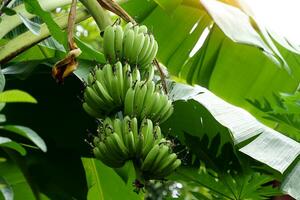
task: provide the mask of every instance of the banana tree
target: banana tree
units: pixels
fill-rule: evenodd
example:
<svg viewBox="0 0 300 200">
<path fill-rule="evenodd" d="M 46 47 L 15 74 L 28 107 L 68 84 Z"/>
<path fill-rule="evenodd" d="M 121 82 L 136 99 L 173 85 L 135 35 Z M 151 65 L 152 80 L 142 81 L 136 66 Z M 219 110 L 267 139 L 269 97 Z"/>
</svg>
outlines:
<svg viewBox="0 0 300 200">
<path fill-rule="evenodd" d="M 289 194 L 295 198 L 300 198 L 299 189 L 299 160 L 300 146 L 298 142 L 284 135 L 295 136 L 298 132 L 281 124 L 264 118 L 264 112 L 249 103 L 249 99 L 261 102 L 265 99 L 273 105 L 276 101 L 273 94 L 279 92 L 294 93 L 299 83 L 299 48 L 293 42 L 275 34 L 247 7 L 247 2 L 237 1 L 190 0 L 168 1 L 157 0 L 153 1 L 130 0 L 118 2 L 122 8 L 118 7 L 111 1 L 82 0 L 77 10 L 76 24 L 92 18 L 102 32 L 113 20 L 104 9 L 109 9 L 127 20 L 131 17 L 140 24 L 145 24 L 154 35 L 159 45 L 158 60 L 168 70 L 170 80 L 168 85 L 169 97 L 173 99 L 175 110 L 171 118 L 163 124 L 163 131 L 176 139 L 183 150 L 182 158 L 186 164 L 167 179 L 183 184 L 182 195 L 193 199 L 262 199 L 280 194 L 278 190 L 271 187 L 274 180 L 282 182 L 281 191 Z M 40 154 L 33 153 L 30 158 L 35 161 L 19 168 L 39 169 L 30 173 L 36 193 L 34 198 L 41 199 L 40 191 L 51 198 L 62 199 L 70 198 L 87 199 L 131 199 L 140 198 L 132 190 L 132 169 L 129 165 L 126 175 L 105 166 L 100 161 L 84 157 L 92 157 L 89 147 L 83 143 L 88 134 L 82 136 L 86 128 L 95 126 L 88 117 L 84 115 L 79 102 L 68 105 L 80 93 L 81 81 L 85 81 L 91 68 L 97 64 L 105 64 L 105 58 L 101 52 L 102 46 L 99 32 L 96 37 L 99 42 L 98 49 L 94 49 L 84 42 L 84 37 L 75 37 L 75 41 L 82 52 L 77 59 L 79 66 L 74 73 L 77 78 L 68 78 L 62 88 L 51 82 L 48 67 L 67 57 L 68 45 L 67 34 L 64 30 L 68 25 L 66 8 L 72 1 L 27 1 L 13 8 L 11 4 L 4 5 L 17 13 L 11 16 L 5 13 L 1 16 L 0 31 L 1 42 L 0 51 L 0 61 L 3 73 L 10 78 L 9 87 L 31 88 L 33 94 L 37 94 L 45 103 L 37 108 L 33 117 L 39 124 L 34 124 L 12 114 L 13 108 L 9 108 L 7 115 L 36 127 L 44 132 L 46 139 L 54 143 L 49 148 L 53 151 L 43 158 Z M 11 37 L 7 34 L 22 24 L 28 29 Z M 36 85 L 37 80 L 52 91 L 44 91 Z M 53 120 L 53 126 L 47 130 L 42 126 L 47 126 L 46 120 Z M 68 180 L 61 179 L 64 169 L 73 169 L 66 174 Z M 54 178 L 45 183 L 50 178 L 42 173 L 46 169 Z M 29 86 L 23 85 L 23 81 L 15 80 L 15 76 L 26 80 Z M 43 112 L 43 105 L 54 110 L 47 109 L 48 115 Z M 59 13 L 54 12 L 55 7 L 64 10 Z M 70 123 L 65 119 L 72 119 L 75 123 Z M 185 84 L 173 83 L 171 79 Z M 54 98 L 58 95 L 66 99 Z M 39 24 L 32 20 L 38 18 Z M 75 112 L 72 117 L 69 112 Z M 76 178 L 72 174 L 79 174 Z M 65 164 L 64 159 L 70 162 Z M 186 84 L 197 85 L 193 87 Z"/>
</svg>

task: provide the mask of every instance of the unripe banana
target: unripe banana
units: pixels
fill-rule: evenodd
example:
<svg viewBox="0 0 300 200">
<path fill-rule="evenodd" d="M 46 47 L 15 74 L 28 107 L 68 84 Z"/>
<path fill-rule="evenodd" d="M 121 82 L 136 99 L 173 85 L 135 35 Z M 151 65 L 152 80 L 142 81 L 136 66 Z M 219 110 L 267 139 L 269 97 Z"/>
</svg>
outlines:
<svg viewBox="0 0 300 200">
<path fill-rule="evenodd" d="M 132 75 L 133 83 L 139 82 L 141 79 L 140 71 L 139 71 L 137 67 L 135 67 L 132 71 Z"/>
<path fill-rule="evenodd" d="M 149 55 L 148 53 L 147 55 L 143 61 L 142 60 L 140 65 L 143 66 L 150 64 L 154 59 L 157 53 L 158 49 L 158 44 L 155 40 L 153 36 L 151 34 L 150 39 L 151 43 L 153 43 L 153 46 Z"/>
<path fill-rule="evenodd" d="M 103 42 L 103 46 L 104 54 L 106 58 L 109 62 L 114 63 L 116 62 L 115 47 L 115 27 L 113 26 L 107 26 L 104 32 Z"/>
<path fill-rule="evenodd" d="M 104 142 L 106 145 L 107 149 L 109 153 L 108 155 L 111 155 L 112 157 L 113 158 L 120 161 L 124 161 L 125 160 L 123 156 L 122 155 L 121 153 L 120 155 L 119 147 L 115 144 L 113 140 L 112 135 L 108 135 L 110 136 L 107 136 L 105 141 Z"/>
<path fill-rule="evenodd" d="M 123 128 L 122 121 L 120 119 L 116 118 L 115 120 L 114 118 L 113 125 L 115 133 L 117 133 L 121 139 L 122 140 L 124 140 L 123 135 Z"/>
<path fill-rule="evenodd" d="M 161 164 L 163 164 L 162 162 L 165 157 L 170 154 L 169 151 L 170 150 L 168 146 L 166 145 L 160 145 L 159 153 L 158 154 L 150 170 L 154 172 L 154 171 L 158 169 Z"/>
<path fill-rule="evenodd" d="M 92 73 L 89 73 L 87 79 L 87 85 L 89 86 L 93 84 L 95 80 L 95 79 Z"/>
<path fill-rule="evenodd" d="M 158 177 L 166 177 L 168 176 L 176 170 L 181 164 L 181 160 L 177 159 L 176 161 L 171 164 L 173 165 L 169 165 L 171 166 L 165 168 L 162 172 L 157 174 Z"/>
<path fill-rule="evenodd" d="M 129 61 L 130 55 L 132 54 L 134 39 L 135 33 L 134 35 L 134 30 L 130 29 L 126 31 L 124 35 L 123 50 L 123 58 L 124 60 Z"/>
<path fill-rule="evenodd" d="M 138 59 L 138 63 L 141 63 L 142 59 L 143 61 L 144 59 L 147 54 L 149 50 L 150 45 L 151 46 L 150 42 L 151 42 L 150 36 L 147 34 L 143 37 L 145 37 L 143 46 L 139 55 Z"/>
<path fill-rule="evenodd" d="M 141 168 L 144 171 L 149 171 L 149 168 L 150 170 L 154 162 L 156 157 L 157 157 L 159 150 L 159 145 L 154 145 L 150 151 L 147 155 L 145 159 L 142 163 Z"/>
<path fill-rule="evenodd" d="M 95 111 L 97 110 L 91 108 L 85 101 L 82 106 L 83 106 L 83 108 L 86 112 L 88 114 L 93 117 L 98 118 L 102 118 L 103 116 L 103 114 L 98 111 Z"/>
<path fill-rule="evenodd" d="M 119 61 L 123 56 L 123 41 L 124 33 L 121 26 L 116 26 L 115 29 L 115 51 L 116 57 Z"/>
<path fill-rule="evenodd" d="M 133 26 L 134 26 L 132 22 L 130 22 L 126 24 L 124 28 L 124 32 L 128 31 L 128 30 L 133 28 Z"/>
<path fill-rule="evenodd" d="M 126 94 L 125 99 L 124 108 L 124 112 L 127 116 L 128 115 L 134 116 L 134 104 L 135 88 L 134 90 L 131 86 L 131 88 L 129 88 Z"/>
<path fill-rule="evenodd" d="M 121 167 L 124 163 L 124 162 L 119 160 L 112 156 L 109 155 L 111 155 L 109 150 L 107 148 L 106 144 L 103 142 L 99 142 L 98 148 L 100 153 L 101 155 L 102 153 L 103 160 L 101 161 L 105 161 L 108 162 L 104 164 L 108 164 L 106 165 L 113 167 Z"/>
<path fill-rule="evenodd" d="M 173 154 L 170 154 L 166 157 L 163 159 L 163 163 L 160 165 L 156 171 L 156 173 L 161 173 L 167 168 L 171 166 L 177 159 L 177 155 L 175 153 L 171 153 Z"/>
<path fill-rule="evenodd" d="M 135 36 L 135 40 L 134 41 L 132 54 L 130 55 L 131 57 L 129 58 L 131 63 L 136 65 L 140 64 L 138 62 L 139 55 L 143 47 L 145 38 L 144 35 L 145 34 L 140 33 Z"/>
<path fill-rule="evenodd" d="M 120 155 L 123 156 L 124 160 L 126 160 L 126 157 L 127 159 L 129 153 L 127 148 L 125 146 L 123 142 L 119 136 L 119 135 L 115 133 L 114 132 L 111 136 L 112 139 L 115 144 L 118 148 L 117 150 Z"/>
<path fill-rule="evenodd" d="M 139 62 L 140 62 L 140 66 L 141 64 L 146 65 L 151 63 L 149 61 L 147 64 L 147 60 L 151 60 L 151 55 L 154 50 L 155 42 L 156 42 L 153 35 L 148 35 L 149 39 L 149 45 L 144 56 L 143 56 Z"/>
<path fill-rule="evenodd" d="M 144 33 L 145 35 L 148 31 L 148 29 L 145 25 L 141 25 L 139 28 L 139 33 Z"/>
<path fill-rule="evenodd" d="M 123 69 L 122 69 L 123 67 L 121 63 L 122 62 L 118 62 L 115 64 L 116 72 L 116 77 L 118 81 L 118 85 L 120 93 L 120 100 L 123 104 L 125 98 L 125 94 L 126 94 L 128 87 L 125 91 L 124 88 L 124 80 Z"/>
</svg>

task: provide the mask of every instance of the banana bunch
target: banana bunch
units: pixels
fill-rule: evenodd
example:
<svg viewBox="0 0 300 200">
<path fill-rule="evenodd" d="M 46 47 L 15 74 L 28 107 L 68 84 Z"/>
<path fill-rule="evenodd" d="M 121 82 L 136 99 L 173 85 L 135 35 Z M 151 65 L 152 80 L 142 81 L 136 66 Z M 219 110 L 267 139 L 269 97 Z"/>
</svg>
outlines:
<svg viewBox="0 0 300 200">
<path fill-rule="evenodd" d="M 123 28 L 119 25 L 109 26 L 105 29 L 103 39 L 103 46 L 104 54 L 107 60 L 111 63 L 115 63 L 118 61 L 126 62 L 132 65 L 138 65 L 143 69 L 148 67 L 152 62 L 156 55 L 158 50 L 158 45 L 152 34 L 149 34 L 146 26 L 140 26 L 131 24 L 133 23 L 129 23 Z"/>
<path fill-rule="evenodd" d="M 159 122 L 161 123 L 165 121 L 170 117 L 173 112 L 173 108 L 172 103 L 168 98 L 168 96 L 162 93 L 155 85 L 154 81 L 140 81 L 135 84 L 134 87 L 129 88 L 127 92 L 125 97 L 124 112 L 125 115 L 135 116 L 139 119 L 142 120 L 146 118 L 150 119 L 154 122 Z"/>
<path fill-rule="evenodd" d="M 84 99 L 83 108 L 90 115 L 96 118 L 100 118 L 100 124 L 97 131 L 98 132 L 93 141 L 93 152 L 96 157 L 108 166 L 115 168 L 122 167 L 128 160 L 132 160 L 135 166 L 140 169 L 145 179 L 162 179 L 172 173 L 181 163 L 176 154 L 172 152 L 172 146 L 171 142 L 163 137 L 161 130 L 158 124 L 167 120 L 173 112 L 172 102 L 168 98 L 168 96 L 163 93 L 161 88 L 153 82 L 154 74 L 154 67 L 152 63 L 156 55 L 158 49 L 158 45 L 153 36 L 149 34 L 146 26 L 140 26 L 129 23 L 123 28 L 118 25 L 109 26 L 105 29 L 103 39 L 103 48 L 105 57 L 110 64 L 106 64 L 101 68 L 97 68 L 88 75 L 87 84 L 84 94 Z"/>
<path fill-rule="evenodd" d="M 126 64 L 123 66 L 120 61 L 113 65 L 107 64 L 101 69 L 95 69 L 94 74 L 90 73 L 88 76 L 87 86 L 84 92 L 84 100 L 83 107 L 86 112 L 90 115 L 97 118 L 101 118 L 123 108 L 123 106 L 126 94 L 129 88 L 133 87 L 133 85 L 141 80 L 141 75 L 138 69 L 136 67 L 131 71 L 130 65 Z"/>
<path fill-rule="evenodd" d="M 93 142 L 95 146 L 93 150 L 95 157 L 99 159 L 108 166 L 116 168 L 123 166 L 126 161 L 131 159 L 138 160 L 141 165 L 141 170 L 148 176 L 158 178 L 162 178 L 168 175 L 176 169 L 180 165 L 181 161 L 178 159 L 176 154 L 171 152 L 171 148 L 170 146 L 171 142 L 162 137 L 160 126 L 154 125 L 150 119 L 144 119 L 140 126 L 137 119 L 128 117 L 130 116 L 126 116 L 122 119 L 117 118 L 111 119 L 108 116 L 98 128 L 98 136 L 94 138 Z"/>
</svg>

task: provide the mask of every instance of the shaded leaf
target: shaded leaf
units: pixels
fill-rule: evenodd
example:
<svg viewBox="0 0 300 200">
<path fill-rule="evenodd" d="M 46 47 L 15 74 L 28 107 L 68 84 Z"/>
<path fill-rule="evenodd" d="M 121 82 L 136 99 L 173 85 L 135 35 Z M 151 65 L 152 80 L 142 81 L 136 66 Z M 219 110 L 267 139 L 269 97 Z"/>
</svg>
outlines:
<svg viewBox="0 0 300 200">
<path fill-rule="evenodd" d="M 35 99 L 29 94 L 23 91 L 19 90 L 8 90 L 1 93 L 0 94 L 0 102 L 10 103 L 15 102 L 20 102 L 33 103 L 37 103 L 36 99 Z"/>
<path fill-rule="evenodd" d="M 9 16 L 12 16 L 16 14 L 16 12 L 12 9 L 7 7 L 3 7 L 1 10 L 2 12 Z"/>
<path fill-rule="evenodd" d="M 1 137 L 0 135 L 0 146 L 12 149 L 18 151 L 21 155 L 25 156 L 23 155 L 26 155 L 26 150 L 19 144 L 15 142 L 8 138 L 4 137 Z"/>
<path fill-rule="evenodd" d="M 3 197 L 4 195 L 4 200 L 13 200 L 14 197 L 12 188 L 11 187 L 3 177 L 0 177 L 0 192 L 1 190 Z"/>
<path fill-rule="evenodd" d="M 6 125 L 2 127 L 4 129 L 18 134 L 24 137 L 29 139 L 30 140 L 36 145 L 43 151 L 46 152 L 47 150 L 46 144 L 45 143 L 41 137 L 35 132 L 31 129 L 23 126 L 13 125 Z"/>
</svg>

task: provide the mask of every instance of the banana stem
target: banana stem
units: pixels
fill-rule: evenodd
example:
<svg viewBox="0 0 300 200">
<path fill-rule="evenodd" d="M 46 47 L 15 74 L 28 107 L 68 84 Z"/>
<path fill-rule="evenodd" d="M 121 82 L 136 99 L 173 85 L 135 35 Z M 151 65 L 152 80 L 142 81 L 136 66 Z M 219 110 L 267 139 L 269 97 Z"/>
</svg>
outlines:
<svg viewBox="0 0 300 200">
<path fill-rule="evenodd" d="M 105 27 L 111 24 L 112 24 L 112 22 L 110 17 L 108 14 L 101 6 L 97 1 L 98 0 L 80 0 L 80 1 L 86 8 L 92 16 L 97 24 L 99 28 L 101 31 L 105 29 Z"/>
<path fill-rule="evenodd" d="M 135 184 L 136 189 L 138 189 L 138 184 L 143 184 L 145 187 L 145 180 L 142 175 L 142 173 L 139 168 L 134 165 L 136 177 Z M 140 190 L 138 193 L 139 196 L 141 200 L 145 200 L 144 199 L 145 194 L 143 190 Z"/>
</svg>

